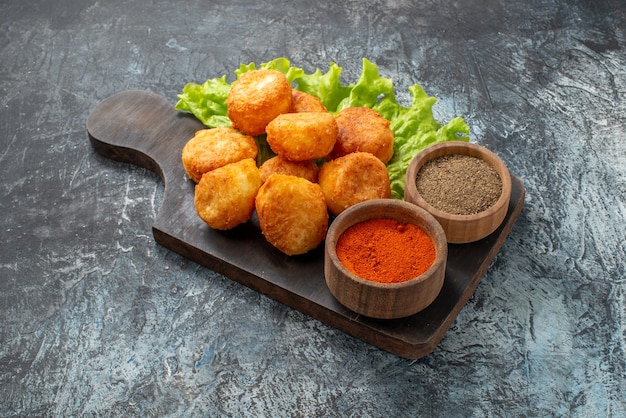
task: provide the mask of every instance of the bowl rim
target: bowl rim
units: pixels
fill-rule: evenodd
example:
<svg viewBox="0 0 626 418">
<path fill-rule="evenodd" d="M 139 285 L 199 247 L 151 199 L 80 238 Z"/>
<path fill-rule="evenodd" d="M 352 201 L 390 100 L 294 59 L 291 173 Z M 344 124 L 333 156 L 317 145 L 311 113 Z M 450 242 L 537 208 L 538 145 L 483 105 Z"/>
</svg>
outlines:
<svg viewBox="0 0 626 418">
<path fill-rule="evenodd" d="M 500 157 L 492 151 L 481 145 L 474 143 L 462 141 L 448 141 L 429 146 L 420 152 L 412 159 L 406 172 L 405 185 L 405 190 L 410 187 L 414 194 L 414 198 L 418 200 L 416 204 L 424 208 L 433 215 L 438 218 L 448 219 L 452 221 L 464 222 L 480 220 L 491 217 L 505 205 L 509 203 L 512 184 L 510 173 L 507 167 Z M 480 158 L 496 170 L 502 182 L 502 191 L 497 201 L 485 210 L 474 214 L 454 214 L 444 211 L 433 206 L 421 196 L 417 188 L 416 181 L 416 177 L 422 167 L 428 162 L 442 156 L 457 154 L 468 155 Z M 463 151 L 473 151 L 478 155 L 463 154 Z M 450 152 L 441 152 L 442 148 L 444 150 L 450 150 Z M 496 161 L 497 165 L 493 165 L 492 161 Z M 491 161 L 486 160 L 484 157 L 488 157 Z M 416 164 L 419 160 L 422 164 Z"/>
<path fill-rule="evenodd" d="M 338 215 L 329 227 L 325 244 L 328 254 L 336 268 L 346 277 L 362 285 L 382 289 L 396 289 L 415 286 L 425 281 L 446 262 L 448 253 L 446 236 L 444 230 L 434 216 L 425 209 L 407 201 L 389 198 L 369 200 L 353 205 Z M 397 219 L 391 216 L 376 216 L 368 217 L 348 225 L 338 233 L 339 223 L 335 221 L 340 217 L 347 218 L 356 213 L 362 213 L 367 214 L 372 206 L 377 206 L 381 204 L 395 206 L 415 215 L 422 219 L 429 228 L 429 230 L 418 225 L 429 237 L 434 243 L 436 252 L 434 261 L 428 269 L 419 275 L 401 282 L 389 283 L 378 282 L 360 277 L 349 270 L 340 260 L 336 251 L 336 242 L 345 231 L 352 226 L 371 219 Z M 335 245 L 331 245 L 331 241 L 327 236 L 336 236 Z"/>
</svg>

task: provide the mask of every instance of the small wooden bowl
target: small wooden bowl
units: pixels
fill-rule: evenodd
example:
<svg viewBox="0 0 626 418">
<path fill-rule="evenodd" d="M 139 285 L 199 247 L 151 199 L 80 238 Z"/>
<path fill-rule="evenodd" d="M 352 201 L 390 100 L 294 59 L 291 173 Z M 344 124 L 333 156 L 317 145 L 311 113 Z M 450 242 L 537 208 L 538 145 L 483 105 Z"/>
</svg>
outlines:
<svg viewBox="0 0 626 418">
<path fill-rule="evenodd" d="M 355 312 L 369 317 L 381 319 L 391 319 L 409 316 L 422 310 L 432 303 L 438 295 L 443 285 L 448 251 L 445 233 L 435 218 L 422 208 L 404 201 L 389 199 L 376 199 L 363 202 L 353 206 L 344 211 L 333 221 L 326 235 L 324 269 L 326 282 L 331 293 L 340 303 Z M 429 269 L 419 276 L 401 283 L 380 283 L 359 277 L 347 269 L 338 258 L 336 248 L 339 237 L 351 226 L 364 221 L 380 218 L 387 218 L 417 225 L 434 241 L 436 253 L 435 260 Z"/>
<path fill-rule="evenodd" d="M 411 162 L 407 170 L 405 181 L 405 190 L 404 199 L 425 209 L 437 219 L 445 231 L 448 243 L 465 243 L 477 241 L 489 235 L 499 227 L 506 215 L 510 199 L 512 186 L 510 174 L 506 166 L 498 156 L 489 150 L 479 145 L 467 142 L 451 141 L 430 146 L 418 154 Z M 469 215 L 450 214 L 431 206 L 418 192 L 416 182 L 417 175 L 420 169 L 429 161 L 442 156 L 453 154 L 468 155 L 482 159 L 492 166 L 500 176 L 502 183 L 502 193 L 494 205 L 480 213 Z"/>
</svg>

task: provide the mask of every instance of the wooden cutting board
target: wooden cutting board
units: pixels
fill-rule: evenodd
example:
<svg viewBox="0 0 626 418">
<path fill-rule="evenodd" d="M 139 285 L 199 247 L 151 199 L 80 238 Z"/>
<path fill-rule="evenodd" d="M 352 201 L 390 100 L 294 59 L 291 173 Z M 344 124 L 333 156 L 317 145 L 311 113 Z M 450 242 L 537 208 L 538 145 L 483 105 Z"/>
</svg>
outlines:
<svg viewBox="0 0 626 418">
<path fill-rule="evenodd" d="M 162 203 L 153 225 L 153 235 L 157 242 L 177 253 L 321 321 L 387 351 L 403 357 L 415 359 L 429 354 L 437 345 L 476 287 L 506 238 L 519 215 L 524 203 L 525 190 L 521 181 L 513 176 L 513 189 L 507 215 L 502 225 L 491 235 L 477 242 L 459 245 L 450 245 L 444 285 L 437 299 L 424 311 L 407 318 L 391 320 L 378 320 L 360 316 L 346 309 L 333 298 L 325 283 L 323 269 L 323 246 L 302 256 L 286 256 L 270 245 L 261 234 L 256 216 L 248 223 L 226 232 L 212 230 L 197 216 L 194 204 L 194 183 L 187 178 L 181 160 L 181 149 L 196 131 L 205 127 L 192 116 L 176 111 L 171 103 L 163 97 L 146 91 L 125 91 L 107 98 L 96 106 L 88 117 L 86 125 L 90 141 L 96 151 L 109 158 L 145 167 L 160 175 L 164 183 L 164 193 Z"/>
</svg>

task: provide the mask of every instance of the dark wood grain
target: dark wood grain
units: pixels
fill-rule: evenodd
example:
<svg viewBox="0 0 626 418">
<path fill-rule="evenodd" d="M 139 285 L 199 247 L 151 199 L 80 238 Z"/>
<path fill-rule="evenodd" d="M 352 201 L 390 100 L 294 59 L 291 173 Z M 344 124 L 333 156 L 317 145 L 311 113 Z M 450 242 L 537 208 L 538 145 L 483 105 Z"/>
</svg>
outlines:
<svg viewBox="0 0 626 418">
<path fill-rule="evenodd" d="M 177 253 L 321 321 L 385 350 L 407 358 L 418 358 L 428 354 L 435 348 L 476 287 L 509 233 L 523 207 L 525 190 L 521 181 L 512 175 L 512 192 L 508 212 L 503 223 L 494 233 L 479 241 L 468 244 L 450 245 L 444 285 L 437 299 L 428 308 L 410 317 L 392 320 L 378 320 L 360 316 L 346 309 L 335 300 L 326 286 L 323 273 L 323 247 L 303 255 L 289 257 L 272 247 L 262 236 L 256 219 L 227 232 L 212 230 L 196 215 L 193 199 L 193 182 L 186 177 L 181 161 L 181 148 L 203 125 L 194 118 L 176 111 L 168 100 L 158 95 L 143 91 L 125 91 L 105 99 L 93 109 L 87 120 L 87 131 L 93 148 L 106 157 L 143 166 L 160 174 L 165 185 L 163 201 L 153 225 L 153 235 L 157 242 Z"/>
</svg>

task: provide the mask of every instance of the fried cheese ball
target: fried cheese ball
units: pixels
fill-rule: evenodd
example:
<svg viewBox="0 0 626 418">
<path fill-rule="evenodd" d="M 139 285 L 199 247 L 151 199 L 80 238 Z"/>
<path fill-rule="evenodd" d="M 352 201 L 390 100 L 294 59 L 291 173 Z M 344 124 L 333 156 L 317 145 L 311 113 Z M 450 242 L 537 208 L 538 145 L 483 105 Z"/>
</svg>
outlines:
<svg viewBox="0 0 626 418">
<path fill-rule="evenodd" d="M 248 158 L 256 159 L 258 152 L 258 148 L 254 139 L 247 135 L 243 134 L 232 128 L 226 127 L 219 128 L 205 129 L 196 132 L 195 136 L 186 143 L 182 151 L 182 160 L 184 168 L 190 179 L 197 183 L 199 182 L 203 174 L 225 165 Z"/>
<path fill-rule="evenodd" d="M 243 73 L 233 85 L 228 95 L 226 102 L 228 116 L 231 120 L 234 128 L 253 136 L 263 134 L 268 123 L 281 114 L 289 112 L 292 100 L 292 89 L 290 83 L 284 74 L 276 70 L 260 69 Z"/>
<path fill-rule="evenodd" d="M 267 141 L 273 152 L 288 160 L 295 161 L 305 161 L 325 157 L 333 150 L 338 133 L 337 124 L 333 115 L 327 112 L 303 112 L 301 113 L 288 113 L 279 115 L 267 125 Z"/>
<path fill-rule="evenodd" d="M 265 182 L 270 175 L 275 174 L 282 174 L 291 175 L 304 178 L 313 183 L 317 183 L 319 167 L 311 160 L 303 161 L 293 161 L 287 160 L 278 155 L 265 161 L 259 168 L 261 176 L 262 182 Z"/>
<path fill-rule="evenodd" d="M 290 112 L 294 113 L 305 112 L 326 112 L 327 110 L 323 103 L 322 103 L 320 99 L 310 94 L 298 90 L 292 89 L 292 102 Z"/>
<path fill-rule="evenodd" d="M 272 174 L 260 188 L 256 200 L 256 210 L 261 230 L 267 241 L 279 250 L 288 255 L 294 255 L 303 254 L 317 247 L 324 240 L 328 227 L 329 216 L 323 193 L 318 185 L 300 177 L 278 174 Z"/>
<path fill-rule="evenodd" d="M 390 181 L 387 169 L 382 161 L 370 153 L 364 152 L 354 152 L 327 162 L 322 166 L 319 172 L 319 184 L 323 192 L 329 211 L 336 216 L 352 205 L 368 200 L 379 198 L 391 198 Z"/>
<path fill-rule="evenodd" d="M 254 159 L 245 159 L 213 170 L 204 174 L 199 182 L 195 187 L 194 203 L 199 217 L 213 229 L 224 230 L 231 229 L 238 225 L 248 221 L 252 216 L 254 209 L 255 198 L 261 185 L 260 175 Z"/>
<path fill-rule="evenodd" d="M 373 109 L 362 107 L 352 107 L 341 110 L 336 116 L 336 120 L 338 127 L 338 137 L 330 158 L 337 158 L 353 152 L 361 151 L 364 152 L 369 152 L 379 158 L 383 163 L 387 164 L 393 155 L 393 148 L 394 138 L 392 130 L 390 128 L 390 122 Z"/>
</svg>

